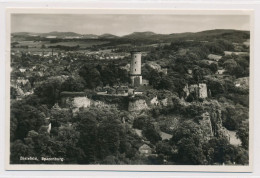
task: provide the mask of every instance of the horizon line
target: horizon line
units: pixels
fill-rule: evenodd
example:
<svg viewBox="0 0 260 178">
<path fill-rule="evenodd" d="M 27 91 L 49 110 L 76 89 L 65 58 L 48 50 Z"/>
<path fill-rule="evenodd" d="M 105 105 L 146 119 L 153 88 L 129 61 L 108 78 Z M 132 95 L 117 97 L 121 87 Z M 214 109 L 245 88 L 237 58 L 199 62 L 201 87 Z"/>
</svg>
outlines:
<svg viewBox="0 0 260 178">
<path fill-rule="evenodd" d="M 169 35 L 174 34 L 191 33 L 196 33 L 208 31 L 219 30 L 230 30 L 239 31 L 250 32 L 250 30 L 246 30 L 232 29 L 210 29 L 206 30 L 198 31 L 194 32 L 188 31 L 184 32 L 170 33 L 158 33 L 151 31 L 134 31 L 125 35 L 117 35 L 110 33 L 104 33 L 99 35 L 91 33 L 87 33 L 83 34 L 77 32 L 69 31 L 57 31 L 41 32 L 36 32 L 24 31 L 16 32 L 12 32 L 9 34 L 20 33 L 29 33 L 42 34 L 46 34 L 54 32 L 61 33 L 74 33 L 80 35 L 92 35 L 101 36 L 107 34 L 115 36 L 120 37 L 126 36 L 134 33 L 140 33 L 151 32 L 157 35 Z"/>
</svg>

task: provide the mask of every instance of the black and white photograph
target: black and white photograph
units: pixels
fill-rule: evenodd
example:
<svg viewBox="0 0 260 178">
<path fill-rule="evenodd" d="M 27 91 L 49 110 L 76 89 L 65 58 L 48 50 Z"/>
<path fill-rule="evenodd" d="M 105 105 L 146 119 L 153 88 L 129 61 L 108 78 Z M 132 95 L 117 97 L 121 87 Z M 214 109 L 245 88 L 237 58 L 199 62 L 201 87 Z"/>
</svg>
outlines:
<svg viewBox="0 0 260 178">
<path fill-rule="evenodd" d="M 252 14 L 247 11 L 182 11 L 174 12 L 170 11 L 114 10 L 109 11 L 103 10 L 58 11 L 54 13 L 50 10 L 44 12 L 30 11 L 10 13 L 9 30 L 9 89 L 7 127 L 8 165 L 11 170 L 13 166 L 40 169 L 64 169 L 67 165 L 71 169 L 90 169 L 115 170 L 189 170 L 190 165 L 193 171 L 200 170 L 222 170 L 239 172 L 248 170 L 252 167 L 251 118 L 251 70 L 252 63 L 251 48 L 253 38 L 251 29 Z"/>
</svg>

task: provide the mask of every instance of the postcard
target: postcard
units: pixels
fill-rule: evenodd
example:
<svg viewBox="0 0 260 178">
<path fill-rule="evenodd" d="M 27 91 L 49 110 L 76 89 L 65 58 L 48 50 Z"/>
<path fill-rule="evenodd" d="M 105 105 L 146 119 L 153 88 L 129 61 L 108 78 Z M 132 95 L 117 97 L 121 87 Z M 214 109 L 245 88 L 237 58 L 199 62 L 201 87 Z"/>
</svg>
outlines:
<svg viewBox="0 0 260 178">
<path fill-rule="evenodd" d="M 169 9 L 165 10 L 129 9 L 63 9 L 9 8 L 7 12 L 6 85 L 6 170 L 107 170 L 130 171 L 204 171 L 227 172 L 252 172 L 253 152 L 253 92 L 253 19 L 253 12 L 248 10 L 179 10 Z"/>
</svg>

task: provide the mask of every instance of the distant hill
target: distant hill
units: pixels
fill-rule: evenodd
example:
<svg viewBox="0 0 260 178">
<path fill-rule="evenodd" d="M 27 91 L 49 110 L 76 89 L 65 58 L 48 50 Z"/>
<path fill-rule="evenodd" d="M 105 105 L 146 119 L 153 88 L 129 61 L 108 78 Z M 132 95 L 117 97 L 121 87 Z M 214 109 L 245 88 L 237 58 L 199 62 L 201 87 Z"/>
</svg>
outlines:
<svg viewBox="0 0 260 178">
<path fill-rule="evenodd" d="M 12 33 L 12 35 L 22 36 L 31 34 L 33 33 L 27 32 L 14 32 L 16 33 Z"/>
<path fill-rule="evenodd" d="M 122 38 L 136 39 L 141 38 L 147 38 L 157 35 L 159 35 L 155 33 L 150 31 L 146 31 L 144 32 L 134 32 L 128 35 L 122 36 Z"/>
<path fill-rule="evenodd" d="M 96 39 L 109 39 L 114 40 L 112 39 L 121 40 L 137 40 L 141 41 L 145 40 L 150 41 L 170 42 L 176 40 L 189 40 L 210 41 L 216 39 L 224 39 L 229 40 L 233 42 L 239 42 L 244 41 L 250 38 L 250 32 L 248 31 L 244 31 L 228 29 L 216 29 L 214 30 L 209 30 L 198 32 L 173 33 L 171 34 L 158 34 L 150 31 L 140 32 L 134 32 L 130 34 L 120 37 L 117 36 L 112 34 L 106 33 L 101 35 L 89 34 L 80 34 L 72 32 L 59 32 L 55 31 L 47 33 L 38 33 L 22 32 L 12 33 L 12 35 L 19 36 L 27 37 L 28 36 L 50 37 L 63 38 L 73 38 Z"/>
<path fill-rule="evenodd" d="M 151 32 L 135 32 L 131 34 L 123 36 L 122 38 L 138 40 L 163 41 L 168 42 L 176 40 L 191 40 L 206 41 L 210 41 L 214 39 L 224 39 L 229 40 L 233 42 L 239 42 L 250 38 L 250 33 L 249 31 L 231 30 L 221 29 L 217 29 L 215 30 L 210 30 L 198 32 L 188 32 L 182 33 L 162 34 L 158 34 Z"/>
<path fill-rule="evenodd" d="M 47 33 L 43 33 L 39 36 L 44 36 L 42 37 L 47 36 L 55 36 L 60 37 L 75 36 L 80 36 L 82 35 L 72 32 L 60 32 L 55 31 Z"/>
<path fill-rule="evenodd" d="M 100 37 L 98 35 L 92 34 L 85 34 L 84 33 L 83 38 L 88 39 L 98 39 Z"/>
<path fill-rule="evenodd" d="M 112 34 L 106 33 L 101 35 L 100 34 L 99 38 L 108 39 L 120 38 L 117 36 Z"/>
</svg>

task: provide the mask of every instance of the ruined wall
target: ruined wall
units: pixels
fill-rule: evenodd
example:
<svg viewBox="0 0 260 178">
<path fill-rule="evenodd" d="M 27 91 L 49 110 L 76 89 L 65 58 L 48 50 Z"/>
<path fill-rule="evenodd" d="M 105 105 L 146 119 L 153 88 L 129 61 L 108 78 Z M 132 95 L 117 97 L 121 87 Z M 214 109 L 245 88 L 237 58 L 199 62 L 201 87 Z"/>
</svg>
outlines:
<svg viewBox="0 0 260 178">
<path fill-rule="evenodd" d="M 139 99 L 134 101 L 129 101 L 128 110 L 128 111 L 132 112 L 130 111 L 139 111 L 149 109 L 149 107 L 147 105 L 146 101 L 143 99 Z"/>
<path fill-rule="evenodd" d="M 214 110 L 210 113 L 212 127 L 213 135 L 217 137 L 224 137 L 228 139 L 229 140 L 230 140 L 230 136 L 228 131 L 224 126 L 223 128 L 222 121 L 222 113 L 220 109 L 218 109 L 214 111 Z"/>
<path fill-rule="evenodd" d="M 211 122 L 210 116 L 208 112 L 202 114 L 202 118 L 199 121 L 199 123 L 200 125 L 204 136 L 206 136 L 207 140 L 211 138 L 213 135 L 212 127 Z"/>
<path fill-rule="evenodd" d="M 184 98 L 186 99 L 190 94 L 192 94 L 197 98 L 201 98 L 203 99 L 208 97 L 207 89 L 207 85 L 205 83 L 201 83 L 199 84 L 195 84 L 188 86 L 187 84 L 183 89 L 183 90 L 185 94 Z"/>
<path fill-rule="evenodd" d="M 203 83 L 200 83 L 199 86 L 199 98 L 207 98 L 208 94 L 207 96 L 207 85 Z"/>
<path fill-rule="evenodd" d="M 77 108 L 84 107 L 85 107 L 85 108 L 90 106 L 91 102 L 90 99 L 89 99 L 86 97 L 76 97 L 74 98 L 73 98 L 72 102 L 72 106 Z"/>
<path fill-rule="evenodd" d="M 77 97 L 62 97 L 61 100 L 61 106 L 64 107 L 68 107 L 72 109 L 73 113 L 78 112 L 79 110 L 79 108 L 86 108 L 90 106 L 91 104 L 91 100 L 84 96 L 81 96 Z"/>
</svg>

